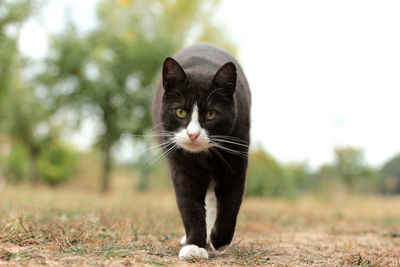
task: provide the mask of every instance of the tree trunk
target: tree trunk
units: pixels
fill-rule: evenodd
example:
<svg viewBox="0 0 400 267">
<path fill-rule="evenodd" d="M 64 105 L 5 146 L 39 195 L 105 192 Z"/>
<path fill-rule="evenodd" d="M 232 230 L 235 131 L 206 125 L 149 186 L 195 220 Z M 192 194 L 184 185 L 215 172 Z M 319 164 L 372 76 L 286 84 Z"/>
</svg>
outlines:
<svg viewBox="0 0 400 267">
<path fill-rule="evenodd" d="M 102 173 L 100 189 L 102 193 L 105 193 L 109 191 L 110 187 L 110 183 L 111 165 L 111 146 L 110 141 L 106 133 L 106 138 L 105 143 L 103 149 L 103 173 Z"/>
<path fill-rule="evenodd" d="M 149 187 L 149 181 L 151 172 L 153 167 L 148 165 L 145 168 L 144 166 L 150 162 L 151 160 L 152 162 L 152 157 L 150 153 L 149 154 L 150 148 L 150 144 L 147 140 L 143 140 L 146 148 L 146 152 L 140 157 L 138 162 L 140 167 L 139 180 L 137 185 L 136 188 L 137 191 L 146 191 Z"/>
<path fill-rule="evenodd" d="M 29 156 L 30 171 L 29 178 L 30 183 L 33 185 L 37 184 L 39 179 L 38 167 L 37 165 L 38 157 L 35 152 L 30 151 Z"/>
<path fill-rule="evenodd" d="M 147 171 L 140 171 L 139 178 L 139 182 L 138 182 L 136 190 L 142 192 L 147 190 L 149 186 L 149 172 Z"/>
</svg>

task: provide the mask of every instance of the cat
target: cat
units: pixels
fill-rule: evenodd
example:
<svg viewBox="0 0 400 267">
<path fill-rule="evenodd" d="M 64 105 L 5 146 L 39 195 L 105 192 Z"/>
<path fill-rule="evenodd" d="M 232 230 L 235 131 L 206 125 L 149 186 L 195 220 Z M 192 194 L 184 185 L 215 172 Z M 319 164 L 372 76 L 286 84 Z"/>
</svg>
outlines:
<svg viewBox="0 0 400 267">
<path fill-rule="evenodd" d="M 178 207 L 182 218 L 186 234 L 181 241 L 182 247 L 179 253 L 179 258 L 188 259 L 199 257 L 208 258 L 206 247 L 213 250 L 221 250 L 231 243 L 235 230 L 237 217 L 243 198 L 248 160 L 251 96 L 247 80 L 239 64 L 228 52 L 211 44 L 199 43 L 183 50 L 174 56 L 165 59 L 152 106 L 153 125 L 168 162 Z"/>
</svg>

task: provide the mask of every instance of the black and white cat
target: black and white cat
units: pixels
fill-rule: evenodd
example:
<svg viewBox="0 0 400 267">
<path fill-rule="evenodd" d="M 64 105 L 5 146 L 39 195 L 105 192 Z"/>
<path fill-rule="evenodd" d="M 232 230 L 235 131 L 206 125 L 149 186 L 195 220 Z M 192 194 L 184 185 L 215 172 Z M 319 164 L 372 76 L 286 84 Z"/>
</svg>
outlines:
<svg viewBox="0 0 400 267">
<path fill-rule="evenodd" d="M 178 206 L 183 222 L 186 234 L 181 241 L 183 245 L 178 257 L 188 259 L 195 257 L 208 258 L 206 246 L 214 250 L 219 250 L 230 244 L 234 234 L 237 217 L 244 193 L 248 157 L 251 96 L 245 75 L 236 60 L 227 52 L 210 44 L 200 43 L 181 51 L 172 58 L 167 58 L 164 62 L 162 74 L 153 102 L 153 122 L 161 144 L 168 161 Z"/>
</svg>

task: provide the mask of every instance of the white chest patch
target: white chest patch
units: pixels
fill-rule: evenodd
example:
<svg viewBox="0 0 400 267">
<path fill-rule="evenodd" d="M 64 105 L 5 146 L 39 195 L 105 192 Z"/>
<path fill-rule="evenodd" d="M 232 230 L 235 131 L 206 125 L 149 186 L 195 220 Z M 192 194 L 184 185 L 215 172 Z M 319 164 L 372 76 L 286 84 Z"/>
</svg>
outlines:
<svg viewBox="0 0 400 267">
<path fill-rule="evenodd" d="M 176 133 L 173 138 L 174 142 L 180 147 L 188 151 L 196 153 L 196 152 L 200 152 L 208 150 L 212 145 L 205 129 L 202 128 L 199 122 L 199 111 L 196 103 L 193 107 L 189 124 L 188 123 L 187 127 L 182 129 Z"/>
</svg>

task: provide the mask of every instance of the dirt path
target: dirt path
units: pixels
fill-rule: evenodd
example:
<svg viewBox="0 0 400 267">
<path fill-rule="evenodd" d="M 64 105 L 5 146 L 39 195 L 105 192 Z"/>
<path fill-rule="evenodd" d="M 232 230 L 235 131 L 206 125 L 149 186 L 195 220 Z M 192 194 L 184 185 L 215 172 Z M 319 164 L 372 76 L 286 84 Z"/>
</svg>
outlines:
<svg viewBox="0 0 400 267">
<path fill-rule="evenodd" d="M 62 190 L 52 191 L 44 188 L 33 191 L 28 188 L 2 188 L 0 207 L 0 266 L 11 266 L 29 265 L 36 266 L 225 266 L 400 266 L 400 198 L 364 197 L 348 196 L 328 201 L 309 196 L 294 200 L 278 200 L 246 199 L 241 211 L 233 244 L 220 254 L 210 253 L 210 260 L 183 261 L 176 258 L 180 248 L 178 243 L 183 231 L 172 194 L 167 193 L 139 194 L 112 194 L 105 196 L 83 192 Z"/>
</svg>

